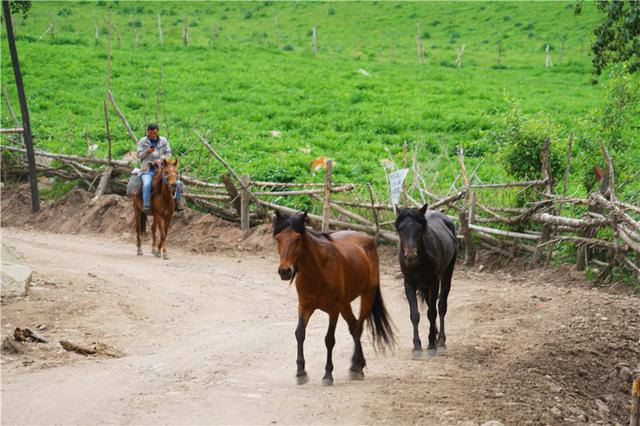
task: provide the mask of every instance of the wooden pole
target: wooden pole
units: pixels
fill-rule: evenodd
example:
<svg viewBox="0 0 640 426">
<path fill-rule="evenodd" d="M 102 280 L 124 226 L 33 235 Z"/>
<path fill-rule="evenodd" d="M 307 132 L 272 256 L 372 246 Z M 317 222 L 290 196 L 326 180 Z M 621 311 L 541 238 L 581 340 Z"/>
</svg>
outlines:
<svg viewBox="0 0 640 426">
<path fill-rule="evenodd" d="M 317 37 L 316 26 L 312 27 L 312 52 L 313 56 L 317 56 Z"/>
<path fill-rule="evenodd" d="M 188 44 L 188 24 L 189 18 L 187 17 L 186 16 L 184 20 L 183 33 L 183 42 L 184 46 L 187 46 Z"/>
<path fill-rule="evenodd" d="M 330 199 L 332 180 L 332 160 L 328 160 L 326 163 L 325 183 L 323 197 L 323 205 L 322 224 L 321 228 L 322 232 L 329 232 L 329 226 L 330 216 L 331 212 Z"/>
<path fill-rule="evenodd" d="M 107 95 L 109 99 L 117 114 L 123 123 L 130 137 L 135 144 L 139 141 L 136 136 L 128 122 L 126 118 L 118 106 L 112 93 L 109 89 Z"/>
<path fill-rule="evenodd" d="M 380 234 L 380 227 L 378 213 L 375 207 L 375 200 L 372 188 L 370 183 L 367 184 L 371 202 L 371 208 L 375 223 L 375 239 L 377 245 L 378 243 L 379 238 Z"/>
<path fill-rule="evenodd" d="M 161 48 L 163 45 L 163 34 L 160 15 L 158 12 L 157 17 L 158 27 L 159 37 L 159 41 Z"/>
<path fill-rule="evenodd" d="M 218 33 L 217 26 L 215 22 L 215 20 L 212 24 L 211 35 L 211 44 L 212 46 L 216 44 L 215 43 Z"/>
<path fill-rule="evenodd" d="M 570 172 L 572 155 L 572 148 L 574 136 L 573 132 L 571 132 L 569 137 L 569 141 L 567 154 L 567 158 L 564 176 L 563 181 L 563 188 L 562 197 L 565 198 L 568 190 L 568 181 Z M 563 207 L 563 203 L 560 201 L 558 209 L 558 216 L 561 216 L 562 211 Z"/>
<path fill-rule="evenodd" d="M 95 45 L 97 46 L 99 42 L 99 28 L 97 24 L 97 20 L 98 19 L 94 18 L 95 32 Z"/>
<path fill-rule="evenodd" d="M 37 174 L 29 114 L 28 106 L 18 57 L 9 4 L 9 0 L 3 0 L 3 9 L 6 31 L 15 81 L 20 104 L 23 127 L 24 131 L 23 136 L 27 154 L 27 160 L 29 168 L 29 178 L 31 194 L 32 213 L 39 211 L 39 193 L 37 183 Z"/>
<path fill-rule="evenodd" d="M 550 149 L 551 139 L 547 138 L 540 155 L 541 161 L 541 171 L 543 179 L 547 181 L 547 184 L 545 190 L 545 194 L 553 195 L 553 183 L 550 165 Z M 546 244 L 550 239 L 553 226 L 548 223 L 544 223 L 540 242 L 536 248 L 531 260 L 531 264 L 537 264 L 542 258 Z"/>
<path fill-rule="evenodd" d="M 248 231 L 250 228 L 249 213 L 249 204 L 250 198 L 248 193 L 248 189 L 250 180 L 248 174 L 242 174 L 240 180 L 242 186 L 241 193 L 241 211 L 240 215 L 241 221 L 241 229 L 244 231 Z"/>
<path fill-rule="evenodd" d="M 104 104 L 105 126 L 108 140 L 108 159 L 110 163 L 112 159 L 112 144 L 109 126 L 109 110 L 107 101 L 110 89 L 110 81 L 111 59 L 111 28 L 112 20 L 111 9 L 109 9 L 109 16 L 107 40 L 107 56 L 106 75 L 106 79 L 105 83 L 106 89 L 105 95 Z"/>
<path fill-rule="evenodd" d="M 464 43 L 461 47 L 462 48 L 458 48 L 456 52 L 457 55 L 456 60 L 456 65 L 457 69 L 460 69 L 462 64 L 462 56 L 464 52 L 465 47 Z"/>
</svg>

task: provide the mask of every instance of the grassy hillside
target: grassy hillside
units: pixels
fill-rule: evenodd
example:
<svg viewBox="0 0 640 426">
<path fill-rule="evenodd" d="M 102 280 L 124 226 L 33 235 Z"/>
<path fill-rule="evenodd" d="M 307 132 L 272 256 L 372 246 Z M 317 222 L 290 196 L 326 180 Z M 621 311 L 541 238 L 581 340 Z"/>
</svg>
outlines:
<svg viewBox="0 0 640 426">
<path fill-rule="evenodd" d="M 140 135 L 145 121 L 155 120 L 157 92 L 161 95 L 158 121 L 189 169 L 197 161 L 199 149 L 193 130 L 210 131 L 210 138 L 236 169 L 258 178 L 304 181 L 314 180 L 307 165 L 320 154 L 336 159 L 335 180 L 384 183 L 380 159 L 391 158 L 400 164 L 403 140 L 420 147 L 419 156 L 437 186 L 448 187 L 457 173 L 453 154 L 457 145 L 468 147 L 470 168 L 484 157 L 479 178 L 489 182 L 507 177 L 496 135 L 505 130 L 512 100 L 520 103 L 523 117 L 543 112 L 555 129 L 557 150 L 562 151 L 569 131 L 583 129 L 592 112 L 605 106 L 604 87 L 591 85 L 589 49 L 592 29 L 600 19 L 593 4 L 585 2 L 581 15 L 573 15 L 574 3 L 557 2 L 431 3 L 361 2 L 338 3 L 298 2 L 221 3 L 161 2 L 78 2 L 35 2 L 26 20 L 16 16 L 16 31 L 38 148 L 82 154 L 92 142 L 100 146 L 97 156 L 106 154 L 102 101 L 104 97 L 108 6 L 112 6 L 120 44 L 113 38 L 111 90 Z M 13 106 L 18 107 L 5 38 L 2 45 L 2 84 L 7 86 Z M 134 148 L 116 117 L 112 122 L 117 156 Z M 417 23 L 425 50 L 426 64 L 418 64 L 416 52 Z M 311 54 L 311 26 L 318 30 L 318 57 Z M 546 44 L 552 45 L 553 68 L 544 68 Z M 455 67 L 455 50 L 465 45 L 461 70 Z M 165 46 L 158 45 L 157 14 L 161 16 Z M 188 17 L 189 46 L 182 45 L 183 25 Z M 55 17 L 55 37 L 41 36 Z M 209 175 L 216 175 L 223 170 L 212 160 Z M 11 125 L 3 104 L 2 125 Z M 282 138 L 272 138 L 271 130 L 282 131 Z M 217 39 L 211 40 L 212 25 L 217 27 Z M 95 22 L 99 29 L 99 41 L 95 42 Z M 371 76 L 363 76 L 358 70 L 365 69 Z M 136 48 L 136 30 L 141 44 Z"/>
</svg>

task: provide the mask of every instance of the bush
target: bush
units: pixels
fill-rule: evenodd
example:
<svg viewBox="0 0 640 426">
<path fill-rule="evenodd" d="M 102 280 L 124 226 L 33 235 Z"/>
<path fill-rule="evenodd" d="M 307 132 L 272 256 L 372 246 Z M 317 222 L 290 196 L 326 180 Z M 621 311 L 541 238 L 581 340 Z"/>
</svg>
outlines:
<svg viewBox="0 0 640 426">
<path fill-rule="evenodd" d="M 335 15 L 335 10 L 332 6 L 330 7 L 329 7 L 328 11 L 328 15 L 333 16 L 331 15 Z"/>
<path fill-rule="evenodd" d="M 553 178 L 557 181 L 563 173 L 563 151 L 558 139 L 558 129 L 545 115 L 527 116 L 523 114 L 518 103 L 512 101 L 506 115 L 506 125 L 505 130 L 495 135 L 502 151 L 507 169 L 514 177 L 522 179 L 532 179 L 541 178 L 541 162 L 540 155 L 547 138 L 551 138 L 550 164 Z"/>
</svg>

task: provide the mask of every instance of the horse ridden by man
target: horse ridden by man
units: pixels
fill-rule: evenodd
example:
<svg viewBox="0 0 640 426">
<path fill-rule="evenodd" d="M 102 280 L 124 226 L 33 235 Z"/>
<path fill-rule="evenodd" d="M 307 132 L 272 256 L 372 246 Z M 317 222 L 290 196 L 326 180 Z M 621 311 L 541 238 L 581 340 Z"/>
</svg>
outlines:
<svg viewBox="0 0 640 426">
<path fill-rule="evenodd" d="M 141 160 L 140 175 L 142 182 L 142 188 L 134 192 L 132 197 L 134 209 L 134 216 L 137 238 L 137 254 L 142 256 L 141 235 L 146 233 L 147 216 L 153 216 L 152 231 L 152 253 L 158 257 L 162 254 L 164 259 L 168 259 L 168 253 L 166 241 L 174 210 L 182 210 L 182 201 L 181 196 L 182 186 L 177 167 L 179 161 L 170 159 L 171 151 L 169 144 L 166 138 L 159 136 L 159 127 L 155 124 L 150 124 L 147 128 L 147 136 L 140 139 L 137 145 L 137 157 Z M 161 234 L 158 242 L 156 238 L 156 229 Z"/>
</svg>

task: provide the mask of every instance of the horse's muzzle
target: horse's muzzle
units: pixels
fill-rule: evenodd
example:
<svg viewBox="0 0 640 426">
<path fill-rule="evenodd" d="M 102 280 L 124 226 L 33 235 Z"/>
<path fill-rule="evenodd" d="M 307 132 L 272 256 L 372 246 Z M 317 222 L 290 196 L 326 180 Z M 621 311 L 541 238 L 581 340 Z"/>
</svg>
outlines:
<svg viewBox="0 0 640 426">
<path fill-rule="evenodd" d="M 417 266 L 418 260 L 418 259 L 417 255 L 412 255 L 408 256 L 405 256 L 404 258 L 406 265 L 407 266 L 411 268 Z"/>
<path fill-rule="evenodd" d="M 292 268 L 282 268 L 282 267 L 278 269 L 278 272 L 282 280 L 291 280 L 293 277 L 294 272 Z"/>
</svg>

